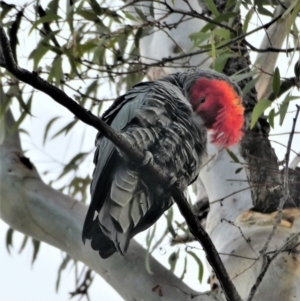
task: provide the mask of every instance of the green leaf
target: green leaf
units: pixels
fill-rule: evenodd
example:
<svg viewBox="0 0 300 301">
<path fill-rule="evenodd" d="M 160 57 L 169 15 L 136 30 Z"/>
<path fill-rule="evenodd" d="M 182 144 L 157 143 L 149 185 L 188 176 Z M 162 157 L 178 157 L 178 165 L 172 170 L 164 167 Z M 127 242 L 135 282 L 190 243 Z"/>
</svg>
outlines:
<svg viewBox="0 0 300 301">
<path fill-rule="evenodd" d="M 76 62 L 74 58 L 74 53 L 72 48 L 66 49 L 64 48 L 63 50 L 68 59 L 69 63 L 71 67 L 71 71 L 69 75 L 70 78 L 73 78 L 76 74 L 80 79 L 81 77 L 78 71 L 76 66 Z"/>
<path fill-rule="evenodd" d="M 55 83 L 56 87 L 59 87 L 64 76 L 63 74 L 62 63 L 62 58 L 60 55 L 55 61 L 54 66 L 53 64 L 54 70 L 54 75 L 56 80 Z"/>
<path fill-rule="evenodd" d="M 230 36 L 230 32 L 226 29 L 222 28 L 218 28 L 214 30 L 213 29 L 212 34 L 215 35 L 219 36 L 226 40 L 229 40 Z"/>
<path fill-rule="evenodd" d="M 142 21 L 147 22 L 148 22 L 147 18 L 142 11 L 142 10 L 136 7 L 135 6 L 135 10 L 138 15 Z"/>
<path fill-rule="evenodd" d="M 156 230 L 156 224 L 154 224 L 153 229 L 151 232 L 151 227 L 147 234 L 146 238 L 146 242 L 147 250 L 145 258 L 145 266 L 148 273 L 152 275 L 153 273 L 150 266 L 150 250 L 151 244 L 155 234 Z"/>
<path fill-rule="evenodd" d="M 276 97 L 277 96 L 279 95 L 280 87 L 280 73 L 278 67 L 276 67 L 273 77 L 273 81 L 272 83 L 273 87 L 273 91 Z"/>
<path fill-rule="evenodd" d="M 89 40 L 82 44 L 78 44 L 77 47 L 78 57 L 80 58 L 86 53 L 93 53 L 93 49 L 94 51 L 98 46 L 95 41 Z"/>
<path fill-rule="evenodd" d="M 214 2 L 212 1 L 214 0 L 203 0 L 205 4 L 208 8 L 213 14 L 213 15 L 217 17 L 218 15 L 219 17 L 219 13 L 216 7 Z"/>
<path fill-rule="evenodd" d="M 273 108 L 270 112 L 268 116 L 268 120 L 271 127 L 274 129 L 274 121 L 275 113 L 275 109 Z"/>
<path fill-rule="evenodd" d="M 272 103 L 270 100 L 266 99 L 262 99 L 256 104 L 253 110 L 252 115 L 250 128 L 252 129 L 259 118 L 263 113 Z"/>
<path fill-rule="evenodd" d="M 90 0 L 87 2 L 89 2 L 92 8 L 96 15 L 101 15 L 103 14 L 103 10 L 100 6 L 96 0 Z"/>
<path fill-rule="evenodd" d="M 39 62 L 47 52 L 52 50 L 55 53 L 62 53 L 61 49 L 58 49 L 58 48 L 51 45 L 50 46 L 49 40 L 52 39 L 53 36 L 57 35 L 60 31 L 61 30 L 57 30 L 50 33 L 46 36 L 40 41 L 35 49 L 30 53 L 29 58 L 29 59 L 33 59 L 34 63 L 34 65 L 33 70 L 37 71 Z"/>
<path fill-rule="evenodd" d="M 210 38 L 211 44 L 211 49 L 210 53 L 212 60 L 213 67 L 215 65 L 216 57 L 216 52 L 215 41 L 214 36 L 211 36 L 211 40 Z"/>
<path fill-rule="evenodd" d="M 169 233 L 171 234 L 173 238 L 177 235 L 172 223 L 174 214 L 173 209 L 172 207 L 168 210 L 166 218 L 167 220 L 167 225 Z"/>
<path fill-rule="evenodd" d="M 85 10 L 83 9 L 78 9 L 77 8 L 76 13 L 79 15 L 85 19 L 85 20 L 90 21 L 96 22 L 100 21 L 98 17 L 94 12 Z"/>
<path fill-rule="evenodd" d="M 128 35 L 124 33 L 124 34 L 119 35 L 117 39 L 119 47 L 119 51 L 120 49 L 122 56 L 125 51 L 125 47 L 126 49 L 128 39 Z"/>
<path fill-rule="evenodd" d="M 282 125 L 286 115 L 289 105 L 290 101 L 293 100 L 298 99 L 298 97 L 292 96 L 291 96 L 288 94 L 287 94 L 280 106 L 279 110 L 280 120 L 280 126 Z"/>
<path fill-rule="evenodd" d="M 39 25 L 43 23 L 50 23 L 54 21 L 57 21 L 61 19 L 61 17 L 55 14 L 49 14 L 41 18 L 34 22 L 29 32 L 29 36 L 33 30 Z"/>
<path fill-rule="evenodd" d="M 269 100 L 273 101 L 277 98 L 278 98 L 283 94 L 289 90 L 293 87 L 294 87 L 294 85 L 293 81 L 289 80 L 284 80 L 283 82 L 282 80 L 279 91 L 279 94 L 276 96 L 274 92 L 271 93 L 268 98 Z"/>
<path fill-rule="evenodd" d="M 273 13 L 266 9 L 264 5 L 260 4 L 262 5 L 258 5 L 257 7 L 258 13 L 266 16 L 273 17 Z M 256 2 L 259 3 L 259 1 Z"/>
<path fill-rule="evenodd" d="M 133 21 L 137 21 L 137 18 L 135 17 L 127 11 L 124 12 L 126 19 Z"/>
<path fill-rule="evenodd" d="M 222 14 L 217 17 L 212 20 L 219 23 L 226 21 L 227 21 L 235 17 L 238 14 L 235 12 L 227 12 L 223 14 Z M 207 23 L 200 31 L 204 33 L 216 27 L 216 25 L 212 23 Z M 235 1 L 237 0 L 233 0 Z"/>
<path fill-rule="evenodd" d="M 152 16 L 153 19 L 154 17 L 154 9 L 153 2 L 151 2 L 150 5 L 149 11 L 151 16 Z M 174 6 L 174 3 L 173 4 Z"/>
<path fill-rule="evenodd" d="M 291 28 L 293 23 L 296 23 L 296 18 L 298 17 L 300 10 L 300 1 L 293 1 L 294 4 L 295 2 L 295 6 L 291 14 L 291 16 L 286 25 L 287 31 L 287 35 L 289 35 L 290 29 Z M 296 49 L 295 50 L 296 52 Z"/>
<path fill-rule="evenodd" d="M 286 97 L 286 101 L 291 101 L 300 99 L 300 96 L 290 96 L 290 95 L 289 93 Z"/>
<path fill-rule="evenodd" d="M 227 149 L 226 150 L 227 152 L 232 159 L 235 163 L 240 163 L 239 159 L 237 157 L 231 150 Z"/>
<path fill-rule="evenodd" d="M 235 174 L 236 174 L 240 173 L 243 169 L 245 167 L 241 167 L 237 169 L 236 168 Z"/>
<path fill-rule="evenodd" d="M 177 262 L 179 258 L 180 249 L 178 249 L 177 252 L 173 252 L 170 256 L 169 255 L 168 262 L 170 266 L 170 271 L 173 272 L 174 272 L 176 265 Z"/>
<path fill-rule="evenodd" d="M 293 10 L 297 3 L 297 1 L 292 1 L 290 2 L 291 4 L 287 9 L 282 16 L 283 19 L 287 17 L 289 14 L 290 16 L 291 11 Z"/>
<path fill-rule="evenodd" d="M 187 271 L 187 256 L 185 256 L 184 262 L 184 266 L 183 271 L 180 277 L 181 280 L 183 280 L 185 275 Z"/>
<path fill-rule="evenodd" d="M 211 35 L 211 33 L 195 32 L 197 33 L 193 33 L 189 35 L 189 37 L 194 43 L 194 45 L 192 49 L 195 47 L 196 47 L 201 44 L 208 39 Z"/>
<path fill-rule="evenodd" d="M 55 57 L 52 63 L 48 77 L 47 81 L 52 82 L 54 78 L 55 81 L 55 86 L 58 87 L 60 86 L 62 78 L 63 78 L 62 62 L 62 58 L 60 55 Z"/>
<path fill-rule="evenodd" d="M 202 262 L 194 252 L 190 251 L 185 251 L 194 258 L 197 263 L 199 268 L 198 275 L 198 279 L 200 283 L 201 283 L 203 279 L 204 269 L 203 264 Z"/>
<path fill-rule="evenodd" d="M 236 0 L 234 4 L 235 4 L 233 8 L 230 9 L 233 11 L 239 13 L 240 16 L 240 8 L 243 1 L 244 3 L 244 0 Z M 232 27 L 233 25 L 234 19 L 230 19 L 229 21 L 228 19 L 227 26 L 228 26 Z"/>
<path fill-rule="evenodd" d="M 24 120 L 28 114 L 26 113 L 28 112 L 23 111 L 20 116 L 18 120 L 16 121 L 11 129 L 11 133 L 13 133 L 18 130 L 18 129 L 20 125 Z"/>
<path fill-rule="evenodd" d="M 51 127 L 55 121 L 61 118 L 62 117 L 56 117 L 52 118 L 47 124 L 44 132 L 43 142 L 43 145 L 45 145 L 46 140 L 48 136 L 48 133 Z"/>
<path fill-rule="evenodd" d="M 166 229 L 159 239 L 156 242 L 152 247 L 150 253 L 150 254 L 154 253 L 152 252 L 155 251 L 157 248 L 167 236 L 169 234 L 168 229 Z"/>
<path fill-rule="evenodd" d="M 67 265 L 72 258 L 67 254 L 66 255 L 59 267 L 58 274 L 56 282 L 56 292 L 58 292 L 60 281 L 62 271 L 67 267 Z"/>
<path fill-rule="evenodd" d="M 228 52 L 226 52 L 218 56 L 217 57 L 215 61 L 214 70 L 221 73 L 223 70 L 229 58 L 237 57 L 236 56 L 236 54 Z"/>
<path fill-rule="evenodd" d="M 48 5 L 46 10 L 47 12 L 47 14 L 56 14 L 57 16 L 58 4 L 59 1 L 55 0 L 51 0 L 53 1 L 50 1 Z"/>
<path fill-rule="evenodd" d="M 0 90 L 1 92 L 0 96 L 2 97 L 3 95 L 3 98 L 0 103 L 0 121 L 2 117 L 5 114 L 11 103 L 11 97 L 8 97 L 6 93 L 5 95 L 4 92 L 2 88 L 2 84 L 0 81 L 1 86 Z"/>
<path fill-rule="evenodd" d="M 251 89 L 255 86 L 259 79 L 259 77 L 255 77 L 257 78 L 254 78 L 246 84 L 242 91 L 243 96 L 245 97 Z"/>
<path fill-rule="evenodd" d="M 68 173 L 71 172 L 75 171 L 77 168 L 86 157 L 89 154 L 85 152 L 81 152 L 81 153 L 76 154 L 70 161 L 69 163 L 65 165 L 62 172 L 57 179 L 58 180 L 60 179 Z"/>
<path fill-rule="evenodd" d="M 253 15 L 255 11 L 253 7 L 248 11 L 248 12 L 245 17 L 245 20 L 243 24 L 243 32 L 244 34 L 247 33 L 249 23 L 252 18 Z"/>
<path fill-rule="evenodd" d="M 254 76 L 257 72 L 256 70 L 254 70 L 244 73 L 242 72 L 238 74 L 234 74 L 230 77 L 234 82 L 238 82 L 250 77 Z"/>
<path fill-rule="evenodd" d="M 73 36 L 74 32 L 74 23 L 73 25 L 74 19 L 75 3 L 72 1 L 66 1 L 66 20 L 69 26 L 71 35 L 69 36 Z M 82 1 L 78 8 L 79 9 L 81 9 L 82 6 L 84 1 Z"/>
<path fill-rule="evenodd" d="M 227 0 L 226 3 L 225 9 L 226 7 L 226 9 L 231 8 L 231 5 L 232 7 L 235 3 L 236 5 L 236 0 Z"/>
<path fill-rule="evenodd" d="M 84 94 L 87 95 L 82 97 L 82 101 L 79 103 L 82 105 L 84 105 L 86 98 L 87 100 L 87 96 L 90 96 L 90 95 L 93 91 L 94 95 L 97 95 L 97 93 L 99 86 L 98 79 L 97 79 L 93 81 L 86 89 Z"/>
<path fill-rule="evenodd" d="M 66 136 L 68 133 L 77 122 L 78 120 L 76 119 L 72 121 L 65 126 L 51 137 L 51 140 L 60 135 L 64 133 Z"/>
<path fill-rule="evenodd" d="M 31 108 L 33 97 L 34 91 L 32 91 L 31 95 L 27 101 L 27 103 L 24 102 L 23 98 L 23 94 L 21 93 L 17 94 L 16 97 L 21 107 L 24 111 L 25 112 L 29 115 L 32 116 L 31 112 Z"/>
</svg>

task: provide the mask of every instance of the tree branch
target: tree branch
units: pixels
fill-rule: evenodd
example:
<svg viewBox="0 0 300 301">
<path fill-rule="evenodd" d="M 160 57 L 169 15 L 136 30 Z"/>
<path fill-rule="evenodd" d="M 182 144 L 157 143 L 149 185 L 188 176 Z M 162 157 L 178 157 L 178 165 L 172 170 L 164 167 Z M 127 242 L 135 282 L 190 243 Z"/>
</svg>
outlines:
<svg viewBox="0 0 300 301">
<path fill-rule="evenodd" d="M 14 75 L 18 79 L 45 93 L 72 112 L 78 119 L 102 132 L 105 137 L 109 139 L 128 156 L 131 161 L 142 162 L 144 158 L 144 154 L 134 148 L 121 136 L 100 119 L 80 106 L 62 91 L 45 81 L 36 74 L 31 72 L 16 65 L 10 47 L 8 39 L 1 23 L 0 30 L 2 47 L 5 60 L 6 69 Z M 216 249 L 210 238 L 196 217 L 191 210 L 189 205 L 182 192 L 176 187 L 172 187 L 172 196 L 179 208 L 181 213 L 186 220 L 191 232 L 202 246 L 205 251 L 207 259 L 213 268 L 222 287 L 227 300 L 234 301 L 242 301 L 229 277 Z M 169 180 L 161 171 L 159 167 L 153 164 L 149 164 L 143 168 L 154 180 L 163 185 L 168 186 Z"/>
</svg>

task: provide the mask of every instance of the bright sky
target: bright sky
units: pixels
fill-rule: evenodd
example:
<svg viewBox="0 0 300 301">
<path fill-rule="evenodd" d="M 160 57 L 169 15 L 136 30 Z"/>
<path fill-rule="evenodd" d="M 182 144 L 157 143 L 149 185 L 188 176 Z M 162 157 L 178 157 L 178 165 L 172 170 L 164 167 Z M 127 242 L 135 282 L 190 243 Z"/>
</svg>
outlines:
<svg viewBox="0 0 300 301">
<path fill-rule="evenodd" d="M 0 300 L 11 301 L 27 300 L 36 301 L 42 300 L 57 301 L 65 301 L 69 299 L 69 292 L 74 290 L 75 286 L 74 273 L 68 265 L 66 272 L 62 273 L 60 288 L 58 293 L 55 292 L 55 284 L 59 267 L 62 260 L 62 252 L 46 244 L 42 244 L 36 261 L 32 267 L 31 262 L 33 249 L 30 240 L 21 254 L 17 254 L 24 236 L 16 232 L 14 235 L 14 247 L 9 255 L 5 247 L 5 241 L 7 225 L 0 221 Z M 69 117 L 69 113 L 51 100 L 39 93 L 40 101 L 34 101 L 34 117 L 26 121 L 22 126 L 28 130 L 31 134 L 34 133 L 34 139 L 25 139 L 28 147 L 35 148 L 27 154 L 37 166 L 43 170 L 47 169 L 50 161 L 48 157 L 42 154 L 43 147 L 42 144 L 43 132 L 49 116 L 56 116 L 58 111 L 62 116 Z M 97 275 L 90 290 L 91 300 L 120 301 L 123 300 L 108 284 Z M 84 141 L 73 141 L 77 139 L 71 139 L 67 142 L 73 144 L 68 147 L 68 152 L 77 151 L 79 147 L 86 151 L 90 150 L 93 146 L 95 131 L 82 126 L 79 130 L 81 136 L 84 132 Z M 55 152 L 51 152 L 51 156 L 58 160 L 63 159 L 66 154 L 62 154 L 58 145 L 65 142 L 65 138 L 63 137 L 47 144 L 47 149 L 57 150 Z M 189 263 L 189 270 L 191 274 L 186 280 L 195 289 L 199 288 L 199 284 L 197 280 L 197 270 L 193 268 L 193 263 Z M 291 129 L 292 117 L 295 115 L 292 113 L 287 116 L 283 127 L 276 126 L 276 131 L 280 133 L 287 132 Z M 167 265 L 167 260 L 170 253 L 156 252 L 156 258 Z M 281 160 L 285 153 L 285 148 L 277 145 L 276 150 Z M 286 144 L 289 135 L 275 136 L 281 143 Z M 256 46 L 260 44 L 256 41 L 260 39 L 258 35 L 254 35 L 248 40 Z M 294 138 L 293 148 L 299 152 L 299 135 Z M 279 66 L 287 66 L 287 60 L 284 55 L 281 55 Z M 29 2 L 25 0 L 11 0 L 7 3 L 19 4 Z M 283 76 L 293 75 L 293 68 L 290 68 L 287 74 L 283 74 Z M 142 234 L 139 239 L 140 242 L 144 242 L 146 234 Z M 294 111 L 292 102 L 289 110 Z M 297 130 L 300 131 L 300 122 L 298 122 Z M 179 275 L 181 270 L 180 267 L 176 270 Z M 49 2 L 42 0 L 41 4 Z M 205 283 L 208 276 L 204 276 Z M 295 157 L 292 153 L 291 158 Z M 85 168 L 93 168 L 91 166 Z M 71 156 L 69 152 L 67 155 Z"/>
</svg>

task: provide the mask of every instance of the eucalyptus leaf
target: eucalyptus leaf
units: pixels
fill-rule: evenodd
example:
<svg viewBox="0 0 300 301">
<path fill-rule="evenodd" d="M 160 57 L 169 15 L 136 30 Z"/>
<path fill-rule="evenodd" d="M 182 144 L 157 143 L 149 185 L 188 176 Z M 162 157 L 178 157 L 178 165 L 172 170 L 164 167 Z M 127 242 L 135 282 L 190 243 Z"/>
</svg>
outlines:
<svg viewBox="0 0 300 301">
<path fill-rule="evenodd" d="M 212 1 L 214 0 L 203 0 L 205 4 L 208 8 L 213 14 L 213 15 L 217 17 L 218 15 L 219 17 L 219 13 L 216 7 L 214 2 Z"/>
<path fill-rule="evenodd" d="M 198 279 L 200 283 L 202 283 L 204 271 L 204 267 L 202 262 L 199 258 L 194 252 L 190 251 L 185 251 L 197 262 L 198 266 Z"/>
<path fill-rule="evenodd" d="M 276 67 L 276 68 L 273 75 L 273 80 L 272 84 L 273 88 L 273 91 L 276 97 L 277 96 L 279 95 L 280 87 L 280 73 L 278 67 Z"/>
<path fill-rule="evenodd" d="M 237 157 L 231 150 L 227 149 L 226 150 L 227 152 L 232 159 L 235 163 L 240 163 L 239 159 Z"/>
<path fill-rule="evenodd" d="M 256 104 L 253 110 L 252 115 L 250 128 L 252 129 L 259 118 L 263 113 L 272 103 L 270 100 L 266 99 L 262 99 Z"/>
<path fill-rule="evenodd" d="M 168 259 L 168 262 L 170 266 L 170 271 L 173 272 L 174 272 L 177 262 L 179 258 L 179 255 L 180 249 L 178 249 L 177 252 L 175 252 L 171 253 Z"/>
<path fill-rule="evenodd" d="M 275 114 L 275 110 L 273 107 L 272 111 L 271 109 L 268 116 L 268 120 L 271 127 L 274 128 L 274 120 Z"/>
<path fill-rule="evenodd" d="M 67 253 L 66 255 L 59 267 L 58 274 L 56 282 L 56 291 L 57 293 L 59 288 L 61 276 L 62 271 L 66 268 L 68 264 L 72 259 Z"/>
<path fill-rule="evenodd" d="M 41 18 L 34 22 L 29 32 L 29 36 L 33 30 L 39 25 L 43 23 L 51 23 L 51 22 L 60 20 L 62 18 L 58 15 L 54 14 L 47 14 L 47 15 Z"/>
</svg>

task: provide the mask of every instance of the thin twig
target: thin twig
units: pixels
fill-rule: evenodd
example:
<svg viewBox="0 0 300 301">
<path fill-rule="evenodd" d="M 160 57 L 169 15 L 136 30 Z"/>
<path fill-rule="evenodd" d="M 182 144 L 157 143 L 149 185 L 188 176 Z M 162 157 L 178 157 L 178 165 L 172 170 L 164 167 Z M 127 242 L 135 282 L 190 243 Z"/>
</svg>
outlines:
<svg viewBox="0 0 300 301">
<path fill-rule="evenodd" d="M 254 249 L 251 245 L 251 238 L 246 238 L 241 228 L 241 227 L 238 226 L 233 222 L 224 218 L 222 218 L 221 221 L 222 222 L 224 221 L 228 223 L 228 224 L 233 226 L 237 228 L 239 231 L 244 240 L 245 240 L 246 244 L 248 244 L 250 248 L 257 257 L 258 255 Z"/>
</svg>

